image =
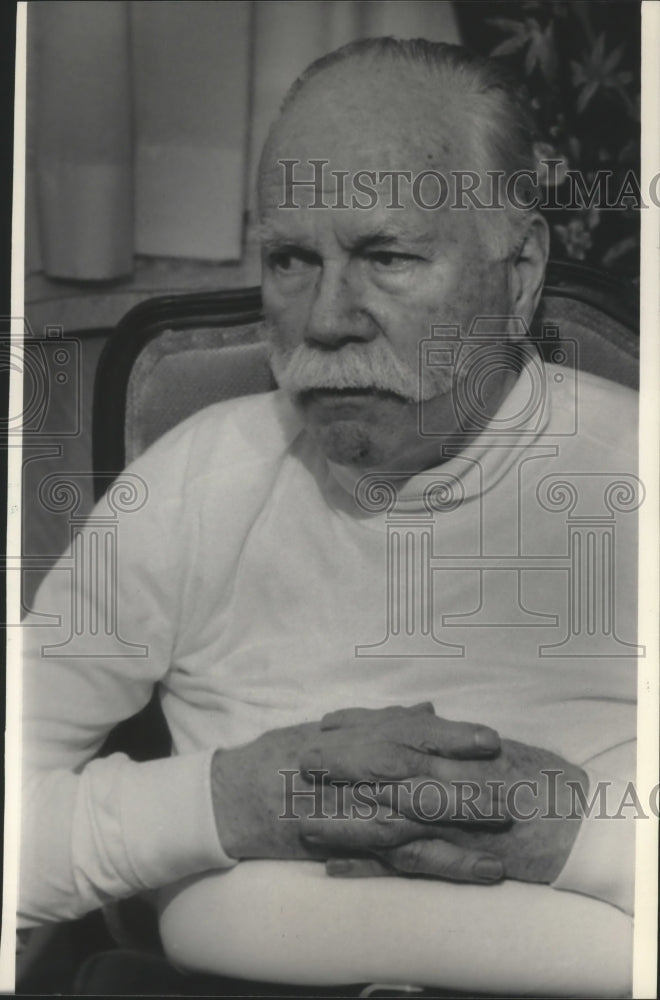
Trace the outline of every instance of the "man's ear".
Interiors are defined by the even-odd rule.
[[[542,291],[550,241],[548,224],[540,213],[534,212],[527,221],[524,239],[515,256],[511,259],[510,268],[511,310],[513,315],[521,318],[529,325],[536,310]]]

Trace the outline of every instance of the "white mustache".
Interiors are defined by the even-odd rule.
[[[394,352],[388,342],[379,338],[363,343],[348,342],[335,349],[325,350],[300,344],[292,350],[283,349],[269,336],[269,358],[273,372],[280,388],[292,395],[315,389],[372,389],[393,393],[411,402],[419,402],[449,390],[452,382],[451,372],[441,369],[420,373],[401,360]]]

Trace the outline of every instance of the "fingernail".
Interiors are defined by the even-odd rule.
[[[340,876],[350,874],[352,868],[352,864],[350,860],[340,859],[329,859],[326,863],[326,872],[332,876]]]
[[[503,864],[498,860],[491,858],[482,858],[474,866],[474,873],[479,879],[490,882],[497,881],[503,878],[504,874]]]
[[[481,728],[476,731],[474,735],[474,744],[484,751],[494,751],[498,750],[500,746],[500,742],[498,734],[493,730],[485,728]]]

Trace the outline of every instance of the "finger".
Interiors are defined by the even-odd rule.
[[[327,860],[325,866],[326,874],[331,877],[349,878],[376,877],[391,877],[397,874],[393,868],[376,858],[333,858]]]
[[[432,702],[428,701],[409,706],[388,706],[382,709],[351,708],[338,710],[325,714],[320,723],[322,731],[342,728],[370,727],[377,719],[387,719],[403,712],[409,712],[434,714],[435,710]]]
[[[403,781],[409,779],[423,780],[423,776],[445,783],[456,785],[457,794],[469,795],[472,801],[476,795],[467,788],[481,783],[486,790],[480,795],[493,794],[498,785],[501,758],[489,765],[483,760],[467,760],[463,758],[451,758],[429,753],[406,744],[406,732],[398,731],[399,741],[362,737],[358,730],[352,730],[350,736],[344,729],[324,733],[320,744],[306,748],[301,752],[300,763],[303,776],[309,780],[319,774],[326,781],[372,782]]]
[[[367,853],[386,850],[411,840],[417,839],[431,833],[431,828],[422,826],[407,819],[392,816],[391,811],[373,802],[370,809],[360,819],[353,815],[348,819],[348,812],[342,816],[336,815],[324,818],[312,817],[301,818],[299,825],[300,835],[308,845],[335,854]]]
[[[301,755],[301,768],[305,773],[321,772],[326,773],[328,780],[356,782],[376,782],[380,780],[399,780],[407,778],[412,775],[425,773],[427,762],[424,754],[409,747],[392,742],[374,740],[363,743],[347,743],[346,736],[342,735],[340,740],[324,741],[323,745],[306,749]]]
[[[393,814],[405,817],[419,823],[445,823],[478,824],[491,828],[511,825],[511,820],[501,796],[501,784],[462,779],[458,780],[442,781],[426,776],[418,776],[411,779],[377,783],[373,789],[373,797],[380,803],[388,806]]]
[[[496,756],[500,753],[501,745],[499,734],[492,728],[478,724],[443,719],[424,709],[423,704],[416,710],[399,707],[378,711],[359,709],[344,710],[325,716],[321,723],[321,731],[362,728],[373,737],[377,732],[380,737],[404,744],[427,754],[459,759],[488,758]],[[347,725],[340,725],[342,719],[347,720]]]
[[[491,884],[504,878],[505,870],[502,861],[494,855],[468,849],[440,840],[416,840],[382,853],[381,858],[401,874],[419,875],[441,878],[453,881],[483,884]]]
[[[395,716],[379,729],[381,735],[425,753],[447,758],[465,759],[492,757],[500,753],[501,745],[499,734],[489,727],[465,722],[458,722],[427,714],[413,716],[409,714]]]

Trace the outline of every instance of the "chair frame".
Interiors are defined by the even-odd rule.
[[[247,289],[161,296],[148,299],[131,309],[119,323],[101,353],[96,373],[93,396],[92,443],[95,500],[99,499],[126,464],[124,430],[129,378],[135,362],[148,343],[168,328],[191,329],[205,326],[222,328],[257,322],[263,319],[260,287],[251,287]]]
[[[95,496],[97,501],[125,465],[124,429],[129,377],[136,360],[147,344],[164,330],[173,327],[181,329],[203,326],[222,328],[257,322],[263,319],[261,292],[259,286],[236,290],[171,295],[149,298],[135,307],[120,321],[100,356],[94,387],[92,442]],[[636,334],[639,328],[639,297],[636,288],[617,277],[580,264],[549,261],[543,293],[544,298],[567,298],[598,309]]]

